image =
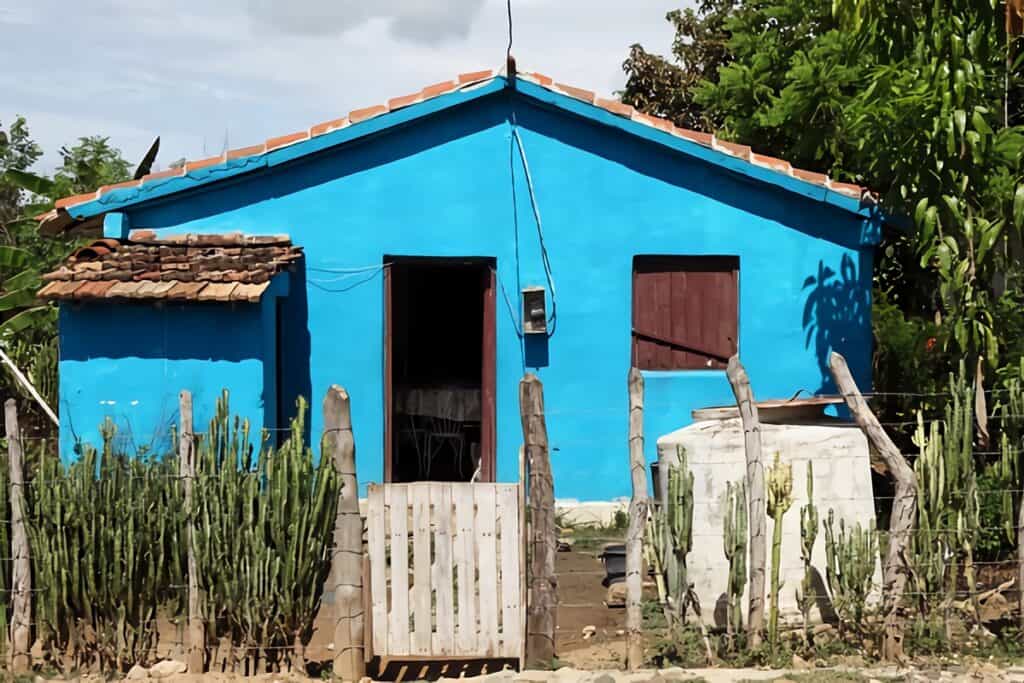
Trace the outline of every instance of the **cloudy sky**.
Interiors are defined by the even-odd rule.
[[[502,66],[507,36],[505,0],[217,0],[168,2],[161,0],[0,0],[0,123],[6,127],[15,115],[26,115],[32,134],[47,152],[39,170],[50,171],[58,161],[58,148],[85,134],[107,134],[134,164],[157,134],[162,137],[161,165],[181,157],[196,158],[221,152],[226,140],[234,148],[312,125],[467,71]],[[634,41],[662,54],[668,51],[673,33],[663,15],[690,0],[512,0],[514,27],[513,53],[522,69],[536,70],[606,95],[623,86],[621,63]]]

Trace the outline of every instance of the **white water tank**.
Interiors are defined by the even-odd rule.
[[[771,401],[759,404],[762,455],[766,471],[778,452],[781,461],[793,465],[793,504],[784,516],[780,566],[780,619],[795,625],[801,621],[796,595],[803,577],[800,530],[800,507],[807,503],[806,481],[809,462],[813,462],[814,501],[819,513],[819,531],[812,555],[812,565],[817,574],[818,606],[811,612],[812,621],[832,620],[831,603],[822,595],[827,585],[824,524],[830,509],[835,511],[837,536],[839,519],[844,519],[848,527],[859,522],[863,527],[874,526],[874,502],[868,441],[856,425],[823,415],[824,406],[836,400],[814,399],[793,402]],[[688,557],[688,577],[695,585],[705,623],[725,627],[728,565],[722,546],[725,484],[745,479],[746,467],[743,430],[735,406],[694,411],[694,423],[657,439],[659,467],[658,498],[664,499],[667,466],[677,464],[677,449],[684,448],[694,480],[693,550]],[[766,551],[765,612],[767,624],[773,520],[766,516]],[[875,601],[881,581],[880,563],[876,563]],[[747,597],[741,601],[746,624]]]

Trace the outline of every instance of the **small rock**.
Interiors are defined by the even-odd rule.
[[[326,647],[327,650],[333,650],[334,648],[334,643],[332,642],[330,643],[328,643]]]
[[[153,678],[164,678],[172,675],[184,673],[187,668],[185,663],[174,660],[162,660],[151,667],[148,672],[149,676]]]
[[[798,655],[793,653],[791,664],[792,668],[799,670],[804,670],[812,668],[810,663]]]
[[[615,678],[611,675],[607,673],[601,673],[592,678],[590,683],[616,683]]]
[[[679,667],[671,667],[662,670],[660,673],[661,677],[670,682],[685,680],[691,680],[693,677],[683,669]]]
[[[625,582],[617,582],[611,584],[606,591],[606,607],[625,607],[627,594],[626,586]]]
[[[623,629],[619,629],[615,632],[617,636],[621,637],[626,635],[626,631]]]
[[[138,664],[136,664],[131,667],[126,676],[126,680],[140,680],[148,678],[149,676],[147,669]]]
[[[597,630],[596,626],[592,625],[586,625],[582,630],[583,635],[592,635],[596,634]]]

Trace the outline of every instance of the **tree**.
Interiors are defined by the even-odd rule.
[[[672,48],[672,60],[648,52],[639,44],[632,45],[628,57],[622,65],[627,77],[625,88],[620,94],[623,101],[646,113],[671,119],[676,125],[696,130],[712,130],[717,121],[708,117],[694,99],[695,88],[703,81],[716,79],[719,67],[731,61],[727,42],[730,36],[724,27],[724,21],[733,12],[738,0],[701,0],[697,9],[673,10],[666,15],[666,20],[674,25],[676,33]]]
[[[36,294],[42,282],[42,274],[55,268],[78,245],[81,238],[43,238],[38,234],[35,216],[51,209],[58,197],[95,190],[99,185],[119,182],[130,178],[129,165],[104,136],[80,137],[77,145],[61,150],[62,164],[52,179],[27,171],[41,156],[43,151],[31,139],[24,119],[18,119],[9,133],[0,138],[0,213],[4,217],[4,244],[0,242],[0,344],[29,377],[51,405],[55,402],[57,365],[56,306],[37,301]],[[11,396],[23,392],[4,369],[0,374],[0,396]],[[38,425],[42,421],[32,405],[26,413],[26,422]]]
[[[102,185],[118,183],[131,178],[131,166],[122,156],[120,150],[109,145],[109,137],[97,136],[88,136],[78,138],[78,144],[70,148],[65,147],[61,148],[62,165],[57,171],[54,178],[54,191],[57,196],[66,196],[94,191]]]
[[[945,376],[949,357],[984,358],[991,369],[1015,360],[1020,344],[999,334],[1005,323],[996,317],[1018,312],[1021,295],[1020,234],[1024,219],[1024,188],[1021,176],[1024,129],[1014,124],[1014,101],[1019,101],[1016,64],[1009,60],[1003,5],[986,0],[739,0],[719,6],[725,14],[714,18],[726,38],[724,59],[714,74],[705,71],[696,85],[680,79],[677,92],[650,91],[666,110],[683,100],[703,110],[703,120],[718,123],[717,134],[791,161],[796,165],[862,184],[878,192],[891,218],[877,259],[875,300],[886,305],[884,332],[892,338],[878,338],[880,354],[887,354],[890,339],[918,339],[928,329],[928,348],[914,349],[920,358],[934,362],[922,383]],[[707,45],[688,44],[691,54],[711,54],[719,42],[711,36]],[[700,35],[678,29],[676,41],[701,41]],[[623,96],[631,96],[632,75]]]
[[[8,228],[10,222],[19,217],[22,200],[22,189],[3,178],[8,171],[27,171],[42,155],[42,149],[31,138],[25,117],[17,117],[5,132],[0,125],[0,240],[8,242],[11,238]]]

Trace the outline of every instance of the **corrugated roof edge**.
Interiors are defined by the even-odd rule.
[[[508,82],[505,76],[492,70],[481,70],[461,74],[455,79],[439,82],[407,95],[390,99],[387,103],[353,110],[347,116],[313,125],[309,129],[267,139],[264,143],[232,150],[218,156],[187,162],[183,166],[145,175],[140,179],[99,187],[96,191],[58,199],[53,210],[37,217],[43,234],[56,234],[84,218],[150,199],[153,194],[146,191],[156,182],[176,178],[194,177],[197,171],[204,170],[195,184],[214,182],[225,174],[212,173],[219,168],[234,170],[263,167],[265,157],[273,151],[301,144],[330,133],[358,125],[368,120],[443,96],[481,86],[497,79]],[[718,139],[715,135],[678,127],[667,119],[645,114],[617,100],[601,98],[591,91],[560,83],[539,72],[517,72],[516,78],[531,83],[555,94],[588,104],[621,118],[652,128],[720,154],[739,159],[750,164],[830,191],[859,202],[857,209],[843,201],[839,206],[854,212],[877,203],[872,194],[859,185],[835,181],[826,175],[794,168],[787,161],[753,152],[750,147]],[[133,190],[111,205],[99,201],[111,193],[121,190]],[[100,204],[94,207],[85,206],[94,203]],[[75,209],[73,216],[68,209]]]

